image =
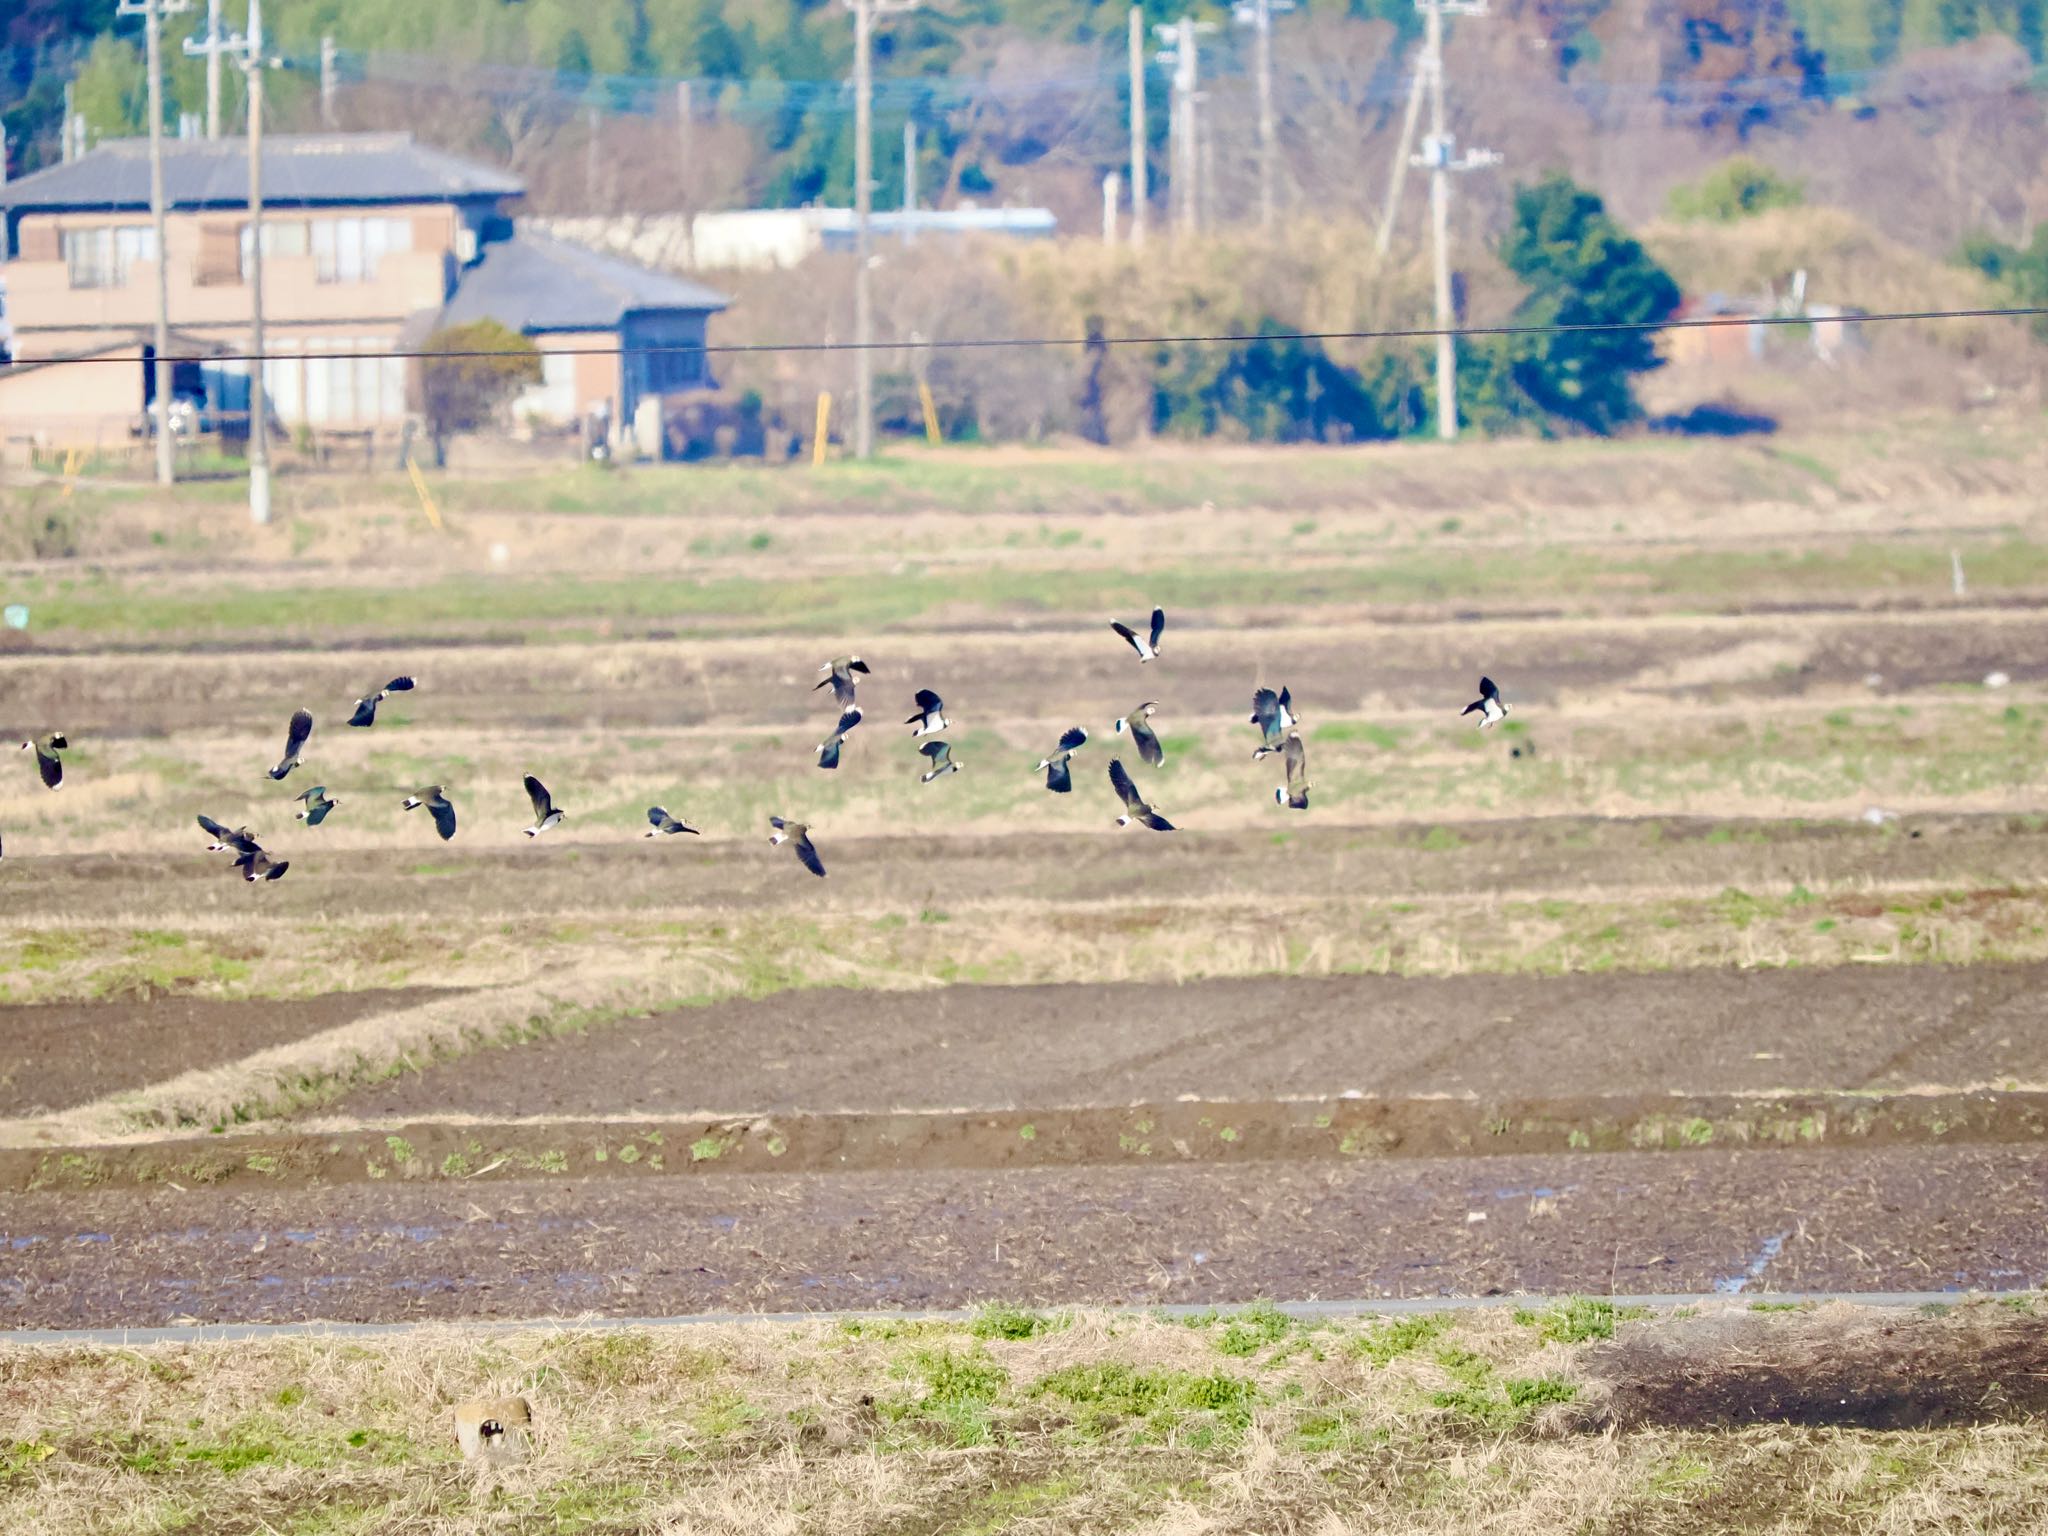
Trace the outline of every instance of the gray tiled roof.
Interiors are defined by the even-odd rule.
[[[418,144],[407,133],[272,134],[263,141],[263,193],[266,206],[442,201],[520,196],[524,185],[510,174]],[[148,208],[149,168],[147,139],[124,139],[104,142],[77,160],[49,167],[0,187],[0,206],[12,211]],[[167,205],[179,208],[245,206],[248,196],[248,157],[244,138],[211,140],[169,139],[163,147]]]
[[[657,310],[716,311],[726,307],[729,299],[709,288],[576,245],[521,230],[510,240],[486,244],[481,260],[461,275],[456,292],[440,316],[442,325],[462,324],[490,317],[516,332],[615,329],[628,312]]]

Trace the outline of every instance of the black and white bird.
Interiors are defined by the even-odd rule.
[[[296,814],[295,819],[306,822],[308,826],[318,826],[339,803],[327,796],[325,786],[315,786],[295,798],[304,803],[305,808]]]
[[[1250,721],[1259,728],[1262,738],[1261,746],[1254,753],[1254,761],[1283,750],[1286,736],[1298,722],[1292,711],[1290,689],[1284,687],[1277,693],[1266,687],[1255,691]]]
[[[915,727],[912,733],[913,738],[939,734],[949,728],[952,723],[943,715],[943,701],[937,693],[928,689],[919,689],[915,696],[916,712],[904,722]]]
[[[1111,626],[1136,652],[1141,663],[1149,662],[1157,657],[1166,621],[1164,609],[1155,607],[1150,618],[1149,637],[1141,635],[1120,621],[1112,621]]]
[[[565,816],[565,812],[554,805],[548,790],[535,776],[529,773],[524,776],[523,783],[532,805],[535,819],[534,825],[523,830],[526,836],[533,837],[558,825]]]
[[[1467,705],[1460,715],[1480,714],[1481,718],[1477,723],[1480,729],[1486,729],[1500,723],[1510,711],[1502,700],[1498,686],[1489,678],[1483,676],[1480,681],[1480,698]]]
[[[413,690],[417,684],[411,676],[400,676],[392,679],[381,688],[355,701],[354,711],[347,724],[353,727],[371,727],[375,721],[378,704],[391,693]]]
[[[926,741],[919,747],[918,751],[930,761],[930,768],[921,775],[921,782],[927,784],[945,775],[961,771],[963,765],[952,758],[949,744],[943,740]]]
[[[869,674],[870,668],[858,654],[833,659],[819,669],[829,675],[814,686],[814,691],[829,686],[833,689],[835,700],[843,709],[853,705],[856,698],[856,686],[853,673]]]
[[[820,769],[831,770],[839,766],[842,747],[848,734],[862,722],[863,712],[858,705],[850,705],[842,713],[832,734],[817,747],[818,761],[817,765]]]
[[[257,850],[260,845],[246,827],[230,829],[207,815],[201,814],[197,818],[198,824],[215,840],[209,845],[208,852],[232,850],[240,854]]]
[[[421,788],[404,800],[402,808],[407,811],[425,806],[430,813],[439,836],[444,841],[452,839],[457,829],[457,816],[452,804],[445,796],[441,785],[432,785]]]
[[[1289,730],[1284,747],[1286,784],[1275,788],[1275,801],[1285,807],[1298,810],[1308,810],[1310,785],[1306,773],[1305,748],[1298,731]]]
[[[58,754],[68,748],[68,738],[61,732],[52,732],[40,737],[21,743],[21,750],[34,751],[40,776],[46,787],[53,790],[60,788],[63,780],[63,764]]]
[[[284,754],[279,763],[268,771],[272,780],[281,780],[294,768],[300,765],[300,757],[313,727],[313,718],[309,711],[302,708],[295,712],[290,720]]]
[[[290,861],[273,861],[265,850],[251,840],[247,847],[239,849],[233,866],[249,883],[261,880],[274,881],[283,878],[290,865]]]
[[[644,836],[649,838],[686,833],[698,835],[700,830],[678,819],[663,807],[657,805],[649,808],[647,814],[651,829]]]
[[[1139,705],[1128,715],[1115,721],[1113,728],[1116,734],[1130,734],[1142,761],[1153,767],[1162,766],[1164,759],[1163,745],[1149,723],[1157,707],[1157,701],[1148,701]]]
[[[1171,823],[1146,803],[1127,771],[1119,759],[1112,759],[1108,766],[1109,777],[1126,810],[1117,819],[1118,826],[1127,826],[1136,822],[1156,831],[1171,831],[1176,829]]]
[[[824,878],[826,871],[818,852],[810,839],[808,825],[789,821],[777,816],[770,816],[770,824],[773,829],[769,840],[772,845],[790,844],[797,857],[811,873]]]
[[[1046,786],[1051,792],[1065,794],[1072,790],[1071,755],[1088,741],[1086,729],[1078,726],[1069,729],[1060,738],[1058,749],[1037,764],[1034,770],[1046,772]]]

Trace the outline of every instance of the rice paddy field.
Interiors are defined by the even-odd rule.
[[[404,479],[282,479],[275,522],[251,529],[233,482],[155,489],[18,477],[0,485],[0,596],[29,616],[0,635],[0,726],[70,737],[56,794],[19,753],[0,784],[0,1327],[0,1521],[9,1531],[692,1531],[2039,1530],[2047,1520],[2037,1290],[2048,1277],[2048,444],[2036,412],[1767,439],[1312,450],[958,451],[810,470],[594,469],[436,483],[433,518]],[[488,1390],[527,1394],[536,1432],[517,1463],[464,1466],[444,1426],[454,1400]],[[1312,808],[1285,810],[1247,717],[1254,687],[1286,685],[1301,721]],[[418,1323],[404,1334],[31,1340],[33,1330]],[[871,667],[841,769],[813,766],[836,713],[819,664],[852,652]],[[926,786],[906,720],[918,687],[943,694],[960,772]],[[289,875],[251,886],[207,848],[196,815],[253,830]],[[1759,1305],[1819,1291],[1955,1293],[1956,1312]],[[1421,1320],[1287,1307],[1493,1295],[1527,1300]],[[1179,830],[1118,828],[1112,756]],[[561,1331],[541,1319],[731,1315],[716,1326]],[[1144,767],[1111,722],[1150,700],[1167,760]],[[1088,729],[1068,796],[1032,767],[1071,725]],[[1160,659],[1144,666],[1107,626],[1168,609]],[[809,824],[826,879],[768,843],[770,814]],[[1513,709],[1497,731],[1459,716],[1484,672]],[[400,802],[432,783],[458,808],[452,841]],[[301,768],[269,780],[296,707],[317,721]],[[523,774],[545,779],[566,820],[533,840]],[[400,672],[420,680],[355,731],[352,701]],[[339,807],[309,828],[292,796],[318,783]],[[702,835],[643,838],[658,803]]]

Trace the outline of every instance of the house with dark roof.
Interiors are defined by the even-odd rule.
[[[525,189],[515,176],[418,144],[406,133],[273,134],[263,144],[264,389],[271,414],[289,428],[396,429],[417,403],[416,373],[400,353],[443,321],[491,315],[513,328],[586,354],[548,361],[549,379],[527,413],[580,419],[598,408],[623,426],[642,400],[704,377],[705,319],[725,303],[718,294],[611,259],[516,233],[510,211]],[[149,394],[158,262],[165,262],[171,325],[213,360],[179,371],[178,392],[213,412],[247,412],[251,310],[247,143],[241,139],[173,140],[165,144],[166,246],[160,254],[150,214],[147,141],[110,141],[73,160],[0,186],[0,235],[15,363],[39,368],[0,367],[0,417],[8,432],[61,446],[107,444],[140,431]],[[132,369],[104,359],[133,354]]]

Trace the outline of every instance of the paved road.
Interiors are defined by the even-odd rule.
[[[626,1315],[707,1311],[959,1306],[995,1297],[1027,1303],[1214,1302],[1533,1290],[1589,1292],[2011,1289],[2048,1283],[2048,1151],[2004,1146],[1472,1158],[1369,1163],[649,1179],[206,1190],[111,1190],[0,1196],[0,1324],[11,1327],[149,1326],[174,1322],[528,1317],[591,1310]]]

